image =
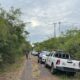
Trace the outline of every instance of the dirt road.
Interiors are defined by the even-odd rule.
[[[26,63],[26,65],[22,75],[21,80],[59,80],[57,76],[53,75],[50,73],[49,69],[46,69],[43,64],[38,64],[37,62],[37,58],[32,56]]]
[[[21,70],[22,75],[19,75],[22,77],[19,79],[15,78],[18,77],[18,74],[21,72],[19,70],[15,75],[17,76],[15,77],[14,74],[15,70],[13,73],[13,71],[8,74],[11,74],[12,72],[12,76],[10,76],[10,77],[6,75],[7,76],[1,75],[0,76],[0,80],[76,80],[80,80],[80,74],[77,74],[73,77],[72,75],[71,77],[66,75],[66,74],[61,72],[58,74],[53,75],[51,74],[49,69],[45,68],[44,64],[39,64],[37,61],[37,57],[31,56],[28,60],[27,59],[25,63],[24,61],[25,64],[24,65],[22,64],[24,68],[23,74]],[[18,69],[20,70],[22,68]],[[14,78],[12,78],[13,75]],[[7,79],[7,78],[8,78],[9,79]]]
[[[26,64],[23,72],[21,78],[21,80],[80,80],[80,76],[77,74],[74,76],[69,76],[68,74],[68,77],[65,73],[59,72],[57,74],[53,75],[51,74],[49,69],[45,68],[44,64],[39,64],[37,61],[37,57],[33,56],[31,56],[26,62]]]

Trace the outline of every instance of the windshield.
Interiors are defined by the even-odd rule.
[[[41,54],[44,55],[49,55],[50,52],[46,51],[42,51]]]

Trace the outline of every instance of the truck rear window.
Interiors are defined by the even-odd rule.
[[[55,56],[55,57],[60,58],[61,58],[62,55],[60,53],[56,53]]]
[[[67,54],[62,54],[62,58],[65,59],[69,59],[69,55]]]
[[[57,53],[56,52],[55,57],[65,59],[69,59],[71,57],[67,54],[61,53]]]

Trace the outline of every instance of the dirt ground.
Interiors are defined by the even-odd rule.
[[[77,77],[80,77],[75,75],[75,77],[72,76],[71,78],[66,76],[63,72],[63,75],[62,73],[56,74],[58,75],[53,75],[50,73],[50,69],[45,68],[44,64],[42,64],[38,63],[37,59],[38,58],[34,56],[30,56],[28,60],[26,58],[26,62],[25,60],[24,64],[21,64],[22,66],[23,67],[18,70],[16,71],[18,72],[12,71],[4,75],[0,75],[0,80],[80,80],[80,78]]]
[[[59,80],[59,78],[57,76],[53,75],[50,73],[49,69],[46,69],[43,64],[38,64],[37,59],[36,57],[32,56],[31,56],[26,63],[26,65],[22,75],[21,80]]]

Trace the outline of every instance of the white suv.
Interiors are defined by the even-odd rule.
[[[53,73],[57,70],[68,72],[73,74],[73,75],[78,71],[80,71],[80,61],[75,60],[70,56],[72,55],[66,54],[63,52],[54,52],[50,54],[47,58],[45,64],[46,67],[47,65],[51,67],[51,73]]]

